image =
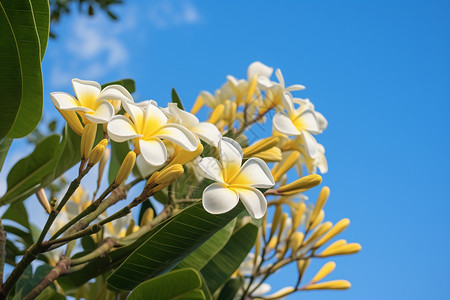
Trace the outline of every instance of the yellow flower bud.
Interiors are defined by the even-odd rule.
[[[233,124],[234,123],[237,109],[237,105],[236,102],[232,102],[229,106],[228,113],[229,114],[228,117],[229,124]]]
[[[291,249],[294,254],[300,247],[302,243],[304,238],[304,234],[301,232],[300,232],[297,231],[292,234],[289,242],[289,246]]]
[[[153,220],[154,216],[154,210],[150,208],[147,208],[144,213],[141,220],[141,226],[147,225],[148,224]]]
[[[295,231],[299,227],[303,217],[306,207],[305,203],[301,202],[302,203],[299,203],[296,209],[292,211],[293,225],[292,230]]]
[[[191,110],[192,115],[193,114],[196,114],[203,106],[204,105],[204,101],[202,97],[200,96],[202,95],[199,95],[196,100]]]
[[[334,242],[325,249],[329,251],[330,251],[338,248],[342,246],[347,244],[347,241],[345,239],[341,239],[339,240],[338,240]]]
[[[271,238],[274,234],[276,230],[281,219],[282,213],[282,207],[281,205],[277,205],[274,213],[272,222],[271,226],[270,237],[268,238]]]
[[[89,156],[89,160],[88,165],[90,167],[94,166],[95,164],[99,162],[103,155],[105,150],[105,148],[103,145],[99,144],[97,145],[96,145]]]
[[[159,173],[155,178],[154,180],[156,184],[170,184],[172,183],[179,177],[184,173],[184,169],[182,165],[178,164],[173,165],[165,168],[161,171]]]
[[[243,156],[246,158],[252,157],[255,154],[269,149],[275,146],[279,143],[279,138],[277,137],[268,137],[257,142],[250,146],[243,149]]]
[[[327,289],[347,289],[351,287],[351,283],[345,280],[332,280],[334,281],[322,282],[324,283],[319,283],[308,285],[303,288],[306,290]]]
[[[254,264],[256,264],[257,257],[258,257],[260,252],[261,246],[261,228],[259,228],[255,243],[254,258]]]
[[[267,250],[270,251],[275,248],[277,244],[278,238],[277,236],[273,236],[270,240],[267,245]]]
[[[81,158],[85,160],[86,159],[87,159],[90,153],[95,140],[97,128],[97,124],[93,123],[87,123],[84,128],[81,139]]]
[[[321,253],[316,256],[322,257],[325,257],[337,255],[344,255],[353,254],[359,252],[361,249],[361,245],[357,243],[351,243],[349,244],[343,245],[330,250],[331,249],[326,249]]]
[[[304,274],[304,273],[309,265],[311,260],[309,259],[306,260],[302,259],[301,260],[297,260],[297,267],[300,274]]]
[[[215,108],[211,114],[209,119],[208,122],[214,124],[218,122],[219,120],[223,119],[224,107],[224,105],[223,104],[219,104],[219,105],[215,107]]]
[[[203,151],[203,145],[199,142],[197,149],[193,151],[190,152],[185,150],[178,146],[175,146],[181,148],[177,150],[179,150],[174,156],[170,162],[167,166],[167,167],[171,166],[175,164],[179,164],[183,165],[193,160],[199,156]]]
[[[335,262],[330,261],[332,262],[327,262],[319,271],[314,277],[311,281],[311,282],[315,283],[321,280],[327,276],[334,270],[336,266]]]
[[[104,171],[104,170],[109,159],[111,153],[109,148],[105,148],[103,155],[99,163],[98,172],[97,187],[99,187],[100,186]]]
[[[332,227],[332,223],[328,221],[322,224],[314,230],[312,234],[309,236],[305,242],[305,244],[309,244],[309,243],[318,239],[326,233]]]
[[[313,211],[309,222],[310,222],[311,225],[315,220],[318,215],[324,206],[329,196],[330,190],[328,187],[323,187],[320,193],[317,201]]]
[[[279,299],[288,295],[294,292],[295,292],[295,288],[291,286],[287,287],[285,287],[274,293],[270,295],[266,296],[264,296],[264,299],[271,300]]]
[[[279,229],[278,236],[279,238],[278,243],[279,243],[283,235],[286,224],[288,217],[289,217],[287,213],[283,213],[281,217]]]
[[[119,185],[121,184],[127,179],[131,172],[134,166],[136,159],[136,153],[133,151],[129,151],[122,163],[122,164],[114,181],[115,184]]]
[[[300,157],[300,153],[297,151],[293,151],[287,158],[284,162],[281,162],[279,167],[277,168],[275,172],[272,172],[275,181],[277,182],[282,176],[284,174],[291,169],[298,160]]]
[[[322,245],[326,243],[337,235],[339,234],[347,228],[350,223],[349,219],[346,218],[341,220],[333,226],[333,228],[328,232],[315,244],[314,248],[318,248],[322,246]]]
[[[278,192],[281,193],[298,190],[304,190],[309,189],[316,186],[320,184],[322,180],[321,176],[316,174],[312,174],[301,178],[287,185],[282,186],[278,188]]]
[[[246,98],[246,104],[249,104],[253,98],[253,96],[256,90],[257,84],[257,74],[250,79],[250,81],[248,87]]]
[[[66,121],[69,126],[77,135],[82,136],[83,130],[83,126],[80,121],[75,111],[73,111],[61,110],[57,109]]]
[[[156,185],[155,181],[156,177],[158,177],[160,173],[161,172],[157,171],[153,173],[148,180],[146,185],[148,186],[149,185]]]
[[[269,149],[255,154],[252,156],[259,158],[263,160],[267,163],[273,162],[277,162],[282,160],[282,155],[281,150],[277,147],[273,147]]]
[[[323,220],[324,218],[324,214],[325,216],[324,210],[321,210],[318,215],[315,219],[313,223],[312,222],[309,228],[310,229],[312,229],[319,225]]]
[[[108,139],[103,139],[97,144],[100,145],[101,145],[105,147],[106,148],[108,144]]]
[[[50,214],[51,213],[51,209],[50,204],[43,188],[39,188],[41,189],[37,190],[36,195],[40,203],[46,211],[46,212]]]

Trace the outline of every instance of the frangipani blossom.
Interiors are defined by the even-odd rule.
[[[133,102],[133,99],[129,92],[123,87],[119,85],[112,85],[108,86],[102,90],[101,85],[94,81],[87,81],[73,78],[72,83],[76,96],[76,98],[64,92],[54,92],[50,94],[51,100],[57,109],[65,111],[75,111],[79,113],[85,123],[87,121],[100,124],[109,122],[114,115],[119,111],[121,102]]]
[[[162,109],[168,118],[168,123],[174,123],[179,124],[185,127],[204,141],[209,144],[213,146],[217,147],[220,139],[222,136],[218,129],[215,125],[208,122],[200,122],[196,116],[177,107],[177,103],[168,103],[168,107]]]
[[[188,151],[192,151],[196,150],[198,145],[197,138],[186,128],[178,124],[167,124],[168,119],[165,115],[156,105],[155,101],[149,101],[145,108],[135,104],[123,102],[123,106],[129,116],[117,115],[109,122],[107,128],[109,137],[116,142],[124,142],[128,140],[133,140],[136,154],[142,154],[142,158],[149,164],[155,166],[160,166],[166,162],[167,156],[167,152],[166,147],[161,139],[165,139],[170,141]]]
[[[249,213],[254,218],[261,218],[265,213],[267,208],[267,204],[264,194],[256,188],[271,188],[275,183],[271,173],[268,167],[264,161],[258,158],[250,158],[241,166],[243,155],[241,146],[235,141],[229,138],[223,137],[219,143],[219,149],[220,163],[217,159],[210,157],[205,157],[198,164],[204,176],[217,182],[210,185],[204,190],[202,198],[205,210],[213,214],[220,214],[228,212],[235,207],[240,199]]]
[[[302,136],[308,155],[314,158],[317,154],[317,142],[311,134],[320,134],[322,131],[316,118],[315,112],[308,106],[301,106],[295,110],[291,94],[287,92],[283,94],[282,101],[287,113],[281,112],[276,113],[273,119],[273,126],[279,132],[289,136]]]

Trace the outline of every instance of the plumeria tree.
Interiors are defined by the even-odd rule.
[[[164,299],[278,299],[307,290],[328,289],[349,289],[349,281],[323,279],[337,267],[328,257],[357,253],[362,246],[342,239],[334,240],[350,224],[347,218],[333,224],[325,220],[324,207],[330,192],[327,186],[322,187],[317,202],[309,201],[305,192],[321,183],[327,168],[324,148],[314,137],[326,130],[327,122],[308,99],[296,98],[293,93],[305,89],[301,84],[286,86],[282,72],[256,61],[248,67],[246,80],[228,76],[225,83],[213,93],[201,91],[190,112],[186,110],[176,91],[172,89],[172,102],[162,104],[152,100],[137,101],[132,95],[135,91],[134,80],[126,79],[101,85],[95,81],[72,79],[73,91],[56,91],[49,94],[55,108],[66,121],[63,132],[42,138],[31,154],[18,161],[7,176],[8,187],[0,199],[0,205],[7,206],[0,223],[0,299]],[[40,68],[49,33],[49,2],[42,0],[0,0],[0,23],[0,66],[2,90],[8,91],[2,104],[0,134],[0,160],[2,165],[13,139],[29,135],[38,124],[42,114],[42,76]],[[297,265],[298,274],[280,290],[272,292],[268,282],[290,264]],[[47,222],[39,225],[33,221],[34,212],[27,212],[22,202],[28,198],[45,209]],[[97,170],[97,179],[92,190],[87,189],[86,175]],[[308,267],[312,262],[324,265],[317,274],[309,274]],[[196,115],[201,108],[209,113],[208,120],[200,121]],[[74,169],[77,174],[71,178],[68,171]]]

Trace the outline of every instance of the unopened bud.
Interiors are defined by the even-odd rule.
[[[328,198],[330,193],[330,189],[327,187],[323,187],[318,197],[318,199],[315,206],[310,218],[310,224],[314,222],[316,218],[324,206]]]
[[[309,229],[312,229],[319,225],[323,220],[324,218],[324,214],[325,216],[324,210],[321,210],[318,215],[314,220],[309,227]]]
[[[224,107],[224,105],[223,104],[219,104],[219,105],[215,107],[215,108],[211,114],[209,119],[208,122],[214,124],[218,122],[219,120],[223,119]]]
[[[276,170],[277,171],[272,172],[275,181],[280,181],[278,180],[296,164],[300,157],[300,153],[297,151],[293,151],[287,158],[284,162],[280,163],[280,164]]]
[[[257,84],[257,75],[254,75],[250,80],[248,87],[246,98],[246,102],[248,105],[251,101],[256,90]]]
[[[196,114],[203,106],[204,105],[204,101],[201,95],[199,95],[196,100],[191,110],[192,115],[193,114]]]
[[[141,226],[147,225],[148,224],[153,220],[154,216],[154,210],[150,208],[149,208],[147,209],[146,209],[142,217],[141,222]]]
[[[252,156],[259,158],[263,160],[267,163],[274,162],[278,162],[282,160],[282,155],[281,150],[277,147],[273,147],[269,149],[255,154]]]
[[[351,283],[345,280],[332,280],[334,281],[330,281],[321,283],[311,284],[304,287],[305,290],[326,289],[347,289],[351,287]]]
[[[269,137],[267,138],[266,138],[256,142],[252,145],[243,149],[243,155],[246,159],[247,158],[251,157],[257,153],[270,149],[276,146],[279,142],[279,138],[277,137]]]
[[[336,266],[335,262],[330,261],[332,262],[327,262],[319,271],[314,277],[311,281],[314,283],[315,283],[321,280],[327,276],[334,270]]]
[[[361,249],[361,245],[357,243],[352,243],[344,245],[343,245],[339,247],[332,249],[331,250],[327,248],[321,253],[315,256],[321,257],[325,257],[339,255],[344,255],[353,254],[359,252]]]
[[[91,167],[98,163],[104,154],[105,148],[103,145],[99,144],[97,145],[96,145],[89,156],[89,159],[88,166]]]
[[[184,169],[182,165],[178,164],[173,165],[165,168],[161,171],[160,171],[158,175],[154,180],[156,184],[170,184],[172,183],[179,177],[184,173]]]
[[[197,149],[193,151],[187,151],[183,149],[180,149],[180,150],[173,158],[167,166],[168,167],[177,164],[183,165],[193,160],[199,156],[203,151],[203,145],[199,142]]]
[[[270,295],[266,296],[264,296],[264,300],[265,299],[269,300],[267,299],[273,300],[282,298],[294,292],[295,290],[295,288],[290,286],[291,287],[285,287],[274,293]]]
[[[100,186],[104,171],[107,163],[109,159],[111,153],[109,148],[106,148],[104,151],[103,155],[99,163],[98,172],[97,187],[99,187]]]
[[[90,153],[94,143],[96,135],[97,128],[97,124],[93,123],[87,123],[84,128],[81,139],[81,158],[85,160],[87,159]]]
[[[292,234],[290,240],[289,245],[290,249],[291,247],[292,253],[295,253],[300,247],[302,243],[304,238],[304,234],[301,232],[300,232],[297,231]]]
[[[322,180],[321,176],[316,174],[312,174],[301,178],[287,185],[281,186],[277,191],[282,194],[286,192],[289,192],[299,190],[303,191],[311,188],[316,186],[320,184]]]
[[[350,223],[349,219],[346,218],[341,220],[333,226],[333,228],[328,232],[315,244],[314,248],[318,248],[322,246],[322,245],[326,243],[337,235],[339,234],[347,228]]]
[[[36,195],[40,203],[46,211],[46,212],[50,214],[51,210],[50,204],[43,188],[40,188],[36,193]]]
[[[332,223],[328,221],[322,224],[314,230],[312,234],[309,236],[305,242],[305,244],[309,244],[309,243],[318,239],[324,235],[332,226]]]
[[[114,181],[115,184],[119,185],[121,184],[127,179],[131,172],[134,166],[136,159],[136,153],[133,151],[129,151],[122,163],[122,164]]]
[[[82,136],[83,130],[83,126],[80,121],[75,111],[70,111],[57,109],[66,121],[69,126],[77,135]]]
[[[281,205],[277,205],[274,213],[272,222],[271,226],[270,237],[268,238],[271,238],[274,234],[276,230],[281,219],[282,213],[282,207]]]

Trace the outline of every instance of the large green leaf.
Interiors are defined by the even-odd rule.
[[[232,210],[224,214],[216,215],[210,214],[204,210],[201,201],[195,204],[185,209],[164,223],[159,226],[157,231],[152,235],[122,263],[108,279],[108,283],[114,288],[120,290],[131,290],[143,281],[169,270],[195,250],[243,211],[244,206],[240,203]]]
[[[0,3],[0,84],[0,89],[2,92],[2,99],[0,113],[0,138],[6,137],[13,125],[22,100],[22,84],[19,52],[13,30],[1,1]]]
[[[241,287],[243,283],[242,277],[236,277],[229,279],[225,284],[221,291],[217,299],[220,300],[233,300]]]
[[[236,230],[232,235],[225,246],[221,250],[221,251],[200,270],[210,290],[213,294],[221,285],[225,283],[240,265],[252,248],[256,239],[258,228],[254,223],[248,222]]]
[[[171,299],[207,299],[201,289],[202,285],[202,277],[197,271],[191,268],[182,269],[176,270],[146,281],[137,286],[132,292],[127,300],[150,299],[148,300]]]
[[[229,239],[236,223],[234,219],[233,221],[217,232],[200,247],[192,253],[182,261],[176,266],[177,269],[191,267],[197,270],[201,269],[225,246]]]
[[[42,62],[46,49],[49,35],[50,19],[50,9],[48,0],[31,0],[32,10],[33,8],[33,14],[35,21],[38,35],[40,44],[40,58],[41,62]]]
[[[23,226],[27,229],[30,230],[30,225],[27,211],[23,203],[24,202],[17,202],[12,204],[11,204],[7,210],[5,212],[2,217],[2,219],[8,219],[14,221]]]
[[[11,203],[20,199],[24,199],[34,193],[39,186],[43,176],[44,176],[51,172],[54,166],[53,161],[54,155],[59,144],[60,136],[58,135],[51,135],[40,142],[32,153],[28,156],[20,160],[10,171],[7,178],[7,183],[8,187],[7,191],[0,199],[0,205]]]
[[[8,120],[0,119],[4,122],[13,122],[12,127],[8,134],[8,137],[17,138],[25,136],[34,130],[41,119],[43,103],[43,89],[41,65],[41,48],[32,8],[30,0],[0,0],[0,4],[7,18],[14,35],[16,45],[19,56],[22,87],[21,100],[18,94],[11,98],[4,98],[4,102],[16,102],[21,101],[20,106],[15,116],[8,116]],[[12,51],[3,55],[15,56],[17,55]],[[10,88],[2,83],[2,90],[6,90]],[[18,70],[9,70],[13,73]],[[11,40],[6,41],[11,43]]]
[[[13,139],[9,138],[5,138],[0,141],[0,171],[1,171],[5,160],[10,147],[12,143]],[[0,67],[1,69],[1,65]]]

